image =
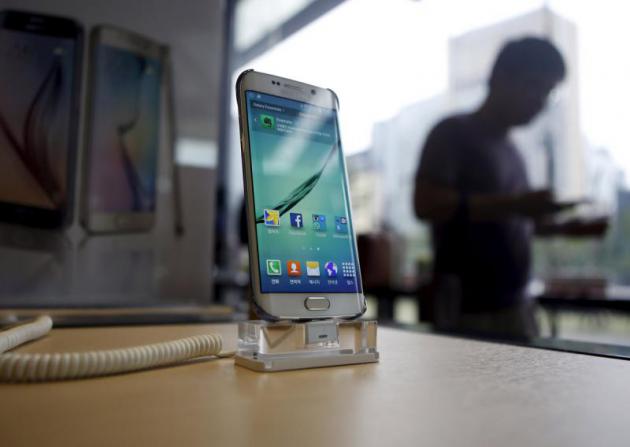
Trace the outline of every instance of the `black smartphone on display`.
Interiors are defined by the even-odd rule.
[[[67,18],[15,11],[2,11],[0,15],[0,114],[0,221],[40,228],[60,228],[70,223],[72,216],[78,131],[83,32],[79,23]]]
[[[90,34],[90,56],[87,135],[83,169],[84,186],[81,213],[81,223],[89,233],[114,233],[138,231],[147,231],[153,227],[156,211],[160,124],[164,67],[168,48],[144,36],[112,26],[98,26]]]

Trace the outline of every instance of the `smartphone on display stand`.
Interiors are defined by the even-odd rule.
[[[168,51],[163,45],[138,34],[110,26],[98,26],[92,32],[90,38],[90,59],[86,148],[83,166],[83,190],[81,212],[81,223],[89,233],[119,233],[151,230],[153,226],[156,212],[161,104],[165,55]]]
[[[332,90],[249,70],[239,76],[236,87],[238,104],[249,243],[250,266],[253,298],[257,312],[262,318],[296,320],[358,317],[365,312],[366,304],[362,289],[355,233],[353,229],[348,181],[339,131],[337,98]]]
[[[76,155],[77,151],[83,33],[81,26],[71,19],[16,11],[0,11],[0,139],[0,220],[14,224],[51,229],[62,228],[71,222],[73,205]]]

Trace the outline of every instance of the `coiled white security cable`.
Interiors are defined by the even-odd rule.
[[[219,335],[199,335],[172,341],[128,348],[98,351],[42,354],[3,353],[24,343],[46,335],[52,329],[52,319],[44,315],[32,322],[18,326],[0,333],[0,381],[9,382],[44,381],[84,378],[132,371],[171,364],[202,356],[220,356],[223,341]]]

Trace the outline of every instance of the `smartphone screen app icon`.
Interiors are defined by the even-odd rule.
[[[303,223],[303,218],[301,213],[290,213],[290,218],[291,226],[295,228],[303,228],[304,224]]]
[[[315,277],[319,277],[320,275],[320,265],[318,261],[308,261],[306,262],[307,272],[307,276]]]
[[[337,264],[332,261],[330,261],[325,264],[325,269],[327,277],[331,278],[335,278],[337,277],[338,269]]]
[[[321,214],[313,214],[312,217],[312,226],[313,230],[318,231],[326,231],[326,216]]]
[[[261,114],[260,117],[260,122],[263,128],[274,129],[275,127],[275,119],[273,116],[265,114]]]
[[[280,226],[280,218],[279,211],[277,210],[268,209],[264,209],[264,222],[265,226],[276,227]]]
[[[337,233],[347,233],[348,231],[348,222],[346,217],[344,216],[336,216],[335,219],[335,229]]]
[[[266,262],[267,275],[272,276],[280,276],[282,272],[281,271],[281,261],[279,260],[271,259],[267,259]]]
[[[356,276],[356,271],[355,264],[352,262],[342,262],[342,270],[343,276],[347,278]]]
[[[291,276],[301,276],[301,265],[299,261],[292,260],[288,260],[290,261],[287,261],[287,267],[288,275]]]

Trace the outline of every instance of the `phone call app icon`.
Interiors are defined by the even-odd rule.
[[[318,231],[326,231],[327,227],[326,226],[326,217],[325,215],[317,214],[313,214],[312,217],[312,226],[313,230]]]
[[[303,222],[303,218],[301,213],[290,213],[290,218],[291,226],[295,228],[303,228],[304,224]]]
[[[265,226],[276,227],[280,226],[280,215],[278,210],[266,209],[264,209],[264,222]]]
[[[301,276],[301,265],[299,261],[292,260],[288,260],[290,261],[287,261],[287,267],[288,275],[291,276]]]
[[[271,259],[267,259],[266,262],[267,275],[272,276],[280,276],[282,272],[281,271],[281,261],[279,260]]]

